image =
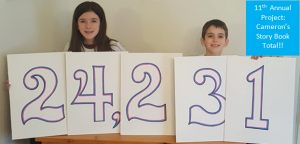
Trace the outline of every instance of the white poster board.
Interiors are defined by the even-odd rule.
[[[122,54],[121,59],[122,63],[121,66],[121,112],[122,110],[121,131],[121,135],[175,135],[175,126],[174,83],[174,57],[181,57],[183,54],[175,53],[167,53],[163,54],[157,53],[153,54],[149,53],[145,54],[141,53],[129,53],[127,54]]]
[[[225,104],[226,74],[227,56],[216,56],[218,57],[208,56],[206,57],[200,56],[198,57],[181,57],[175,58],[175,94],[176,116],[176,142],[194,142],[217,141],[223,141],[224,131],[224,123],[225,119],[224,115],[225,111]]]
[[[66,112],[65,99],[65,58],[64,53],[39,53],[35,54],[15,54],[7,56],[9,80],[11,86],[9,91],[10,97],[11,122],[12,134],[12,139],[20,139],[38,137],[58,135],[67,134]]]
[[[120,58],[121,52],[94,52],[76,53],[68,52],[66,55],[66,67],[67,89],[68,123],[68,135],[89,134],[116,133],[119,133],[120,113],[119,103],[120,97]]]
[[[227,78],[226,103],[225,126],[225,141],[240,142],[255,143],[278,144],[291,144],[293,140],[293,129],[294,125],[293,121],[294,115],[294,101],[295,79],[295,59],[291,58],[270,58],[266,57],[256,60],[252,60],[248,57],[228,57]]]

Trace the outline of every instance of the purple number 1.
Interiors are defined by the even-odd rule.
[[[247,128],[260,129],[264,130],[268,130],[269,126],[269,119],[262,119],[262,113],[263,95],[263,80],[264,70],[264,66],[261,66],[261,67],[255,70],[248,74],[247,79],[248,82],[252,83],[253,87],[252,92],[252,113],[250,118],[248,117],[246,117],[245,122],[245,127]]]

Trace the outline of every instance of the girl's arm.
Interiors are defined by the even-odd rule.
[[[110,42],[112,50],[115,51],[126,51],[124,47],[122,46],[120,42],[115,41],[111,40]]]

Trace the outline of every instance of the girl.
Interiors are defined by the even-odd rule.
[[[95,51],[93,52],[108,51],[126,51],[119,42],[113,39],[110,39],[106,34],[107,26],[106,19],[104,11],[100,5],[94,2],[87,1],[78,5],[75,10],[73,15],[72,26],[72,32],[71,41],[66,44],[64,51],[79,52],[90,52]],[[7,88],[9,89],[11,85],[7,79]]]
[[[107,26],[106,19],[104,11],[100,5],[94,2],[87,1],[78,5],[75,10],[73,15],[72,26],[72,32],[71,41],[66,44],[64,51],[79,52],[91,52],[112,51],[126,51],[119,42],[113,39],[110,39],[106,34]],[[35,142],[34,138],[30,139],[30,144],[42,144],[39,142]],[[7,79],[7,88],[9,89],[11,85]]]
[[[100,5],[94,2],[91,2],[87,1],[82,3],[77,6],[74,12],[72,23],[72,33],[71,40],[65,47],[64,51],[81,52],[89,52],[93,51],[97,52],[102,51],[125,51],[125,50],[120,43],[115,40],[109,38],[106,34],[107,26],[106,19],[104,11]]]

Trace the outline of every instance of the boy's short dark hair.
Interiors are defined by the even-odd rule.
[[[212,19],[214,20],[211,20],[205,23],[205,24],[202,29],[202,38],[205,39],[205,35],[207,31],[210,26],[215,26],[216,28],[220,28],[224,30],[225,32],[225,37],[227,40],[228,36],[228,29],[226,25],[223,21],[216,19]]]

